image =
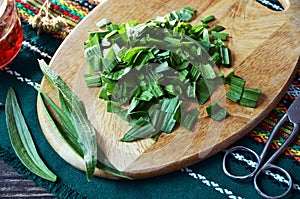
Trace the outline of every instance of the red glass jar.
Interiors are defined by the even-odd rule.
[[[15,0],[0,0],[0,69],[2,69],[13,60],[18,53],[21,47],[23,38],[23,32],[22,30],[21,23],[18,11],[15,2]]]

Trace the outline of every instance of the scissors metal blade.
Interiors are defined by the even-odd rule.
[[[289,120],[293,123],[300,124],[300,96],[298,96],[290,106],[286,113],[288,116]]]

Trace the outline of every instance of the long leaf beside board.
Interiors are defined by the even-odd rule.
[[[85,160],[86,170],[88,180],[90,181],[94,173],[96,167],[106,172],[115,176],[130,179],[132,179],[119,171],[111,164],[107,158],[103,156],[104,152],[97,148],[96,138],[96,134],[92,125],[88,119],[84,106],[80,99],[78,97],[68,86],[43,60],[39,60],[40,67],[45,76],[56,89],[58,90],[59,94],[61,108],[56,105],[41,89],[37,88],[39,95],[40,101],[46,114],[54,128],[61,136],[71,148],[76,153]],[[48,104],[60,120],[60,124],[54,116],[53,118],[45,105],[45,101]],[[97,159],[97,150],[102,159],[101,162]]]
[[[6,120],[7,126],[11,143],[17,155],[23,164],[31,171],[35,174],[41,177],[50,181],[56,181],[57,177],[53,172],[49,170],[40,157],[37,151],[24,118],[21,112],[21,110],[18,104],[14,90],[9,87],[5,106]]]
[[[45,76],[54,87],[60,92],[65,104],[71,112],[70,111],[72,121],[77,132],[80,140],[81,146],[84,156],[86,170],[87,178],[90,182],[94,173],[97,162],[97,150],[96,135],[95,131],[87,117],[85,109],[83,104],[76,94],[72,91],[66,83],[46,64],[44,60],[38,60],[40,67],[42,71]]]
[[[66,122],[63,118],[64,118],[63,114],[67,114],[63,111],[56,105],[54,103],[43,91],[38,88],[35,88],[39,91],[38,97],[45,113],[46,114],[49,121],[53,127],[55,131],[74,152],[82,158],[84,158],[80,145],[78,142],[78,135],[74,134],[74,132],[69,132],[68,127],[65,126],[58,121],[57,121],[55,117],[52,116],[46,105],[46,103],[50,106],[55,113],[56,115],[60,115],[62,116],[58,116],[61,120],[62,121]],[[115,176],[118,177],[130,179],[132,179],[115,168],[109,161],[104,158],[107,158],[103,156],[104,162],[105,163],[103,163],[98,160],[96,166],[98,168],[107,173]]]

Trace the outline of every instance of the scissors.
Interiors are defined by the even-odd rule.
[[[254,186],[257,192],[262,196],[266,198],[271,198],[275,199],[282,198],[288,195],[291,191],[293,187],[292,179],[290,175],[287,171],[280,167],[273,164],[273,163],[278,157],[288,146],[294,139],[298,133],[300,122],[300,97],[297,97],[284,115],[279,121],[274,128],[261,154],[259,155],[255,152],[247,147],[241,146],[236,146],[226,151],[226,153],[223,159],[223,170],[226,175],[234,179],[241,180],[245,180],[254,177]],[[266,175],[270,169],[277,171],[286,176],[288,181],[288,186],[287,190],[283,193],[279,195],[275,196],[271,196],[265,193],[259,185],[258,178],[262,175]],[[251,154],[255,157],[257,165],[253,171],[249,174],[245,175],[236,175],[229,171],[227,164],[228,155],[238,151],[242,152],[240,151],[246,152]],[[293,125],[293,130],[286,140],[269,159],[266,158],[268,151],[273,140],[276,134],[282,125],[289,120]]]

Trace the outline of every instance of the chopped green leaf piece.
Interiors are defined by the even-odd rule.
[[[231,57],[229,51],[229,49],[228,48],[224,46],[225,47],[221,47],[220,50],[221,53],[220,53],[222,60],[222,64],[226,66],[230,66],[231,64]]]
[[[183,70],[179,72],[179,79],[183,81],[186,80],[187,76],[189,73],[189,71],[187,70]]]
[[[230,86],[230,89],[228,93],[226,93],[226,97],[229,99],[234,102],[238,102],[241,98],[243,92],[243,88],[233,84],[233,85]]]
[[[107,112],[117,113],[121,110],[122,104],[118,102],[112,101],[108,101],[107,104]]]
[[[112,47],[110,47],[104,59],[102,59],[103,65],[103,72],[110,73],[114,68],[117,64],[118,62],[114,51]]]
[[[210,32],[215,31],[216,32],[220,32],[226,29],[224,28],[226,27],[224,27],[220,25],[216,25],[215,27],[210,30]]]
[[[222,120],[229,114],[225,109],[218,105],[219,100],[218,102],[217,100],[213,102],[208,106],[206,108],[206,112],[207,110],[208,116],[209,116],[215,120],[220,121]]]
[[[103,19],[96,23],[96,27],[97,25],[100,29],[101,28],[107,25],[110,25],[111,23],[108,19],[104,18]]]
[[[211,31],[212,38],[214,39],[218,39],[218,38],[224,41],[228,39],[227,38],[229,34],[227,33],[220,33],[215,31]]]
[[[106,100],[106,101],[110,100],[110,99],[107,93],[107,84],[104,85],[106,86],[103,86],[99,94],[99,98],[102,99]]]
[[[196,84],[196,94],[198,101],[198,103],[202,105],[203,104],[208,100],[212,93],[214,89],[214,85],[212,81],[206,80],[203,78],[201,78]]]
[[[171,133],[176,123],[176,120],[174,118],[174,114],[170,113],[165,113],[165,114],[162,127],[161,126],[161,130],[162,132]]]
[[[99,75],[89,74],[84,74],[84,78],[87,86],[90,87],[97,87],[102,86],[102,81],[100,76]]]
[[[192,82],[190,86],[189,84],[186,91],[187,95],[187,97],[192,99],[195,98],[196,98],[196,82]]]
[[[201,18],[201,22],[205,23],[209,22],[213,20],[215,20],[215,16],[213,15],[209,15],[207,16],[202,19]]]
[[[191,81],[197,81],[201,75],[201,72],[196,68],[198,67],[192,66],[192,68],[190,70],[190,77]]]
[[[150,138],[152,139],[152,140],[156,142],[161,134],[163,132],[159,132],[161,133],[158,133]]]
[[[187,112],[182,112],[181,115],[182,116],[181,119],[180,124],[184,127],[189,130],[192,130],[195,125],[198,121],[199,111],[197,109],[193,109]]]
[[[210,56],[210,60],[214,62],[216,64],[220,62],[221,60],[221,56],[219,52],[215,51],[211,57]]]
[[[216,75],[211,65],[209,64],[205,64],[200,66],[201,74],[203,77],[203,78],[208,79],[213,79],[217,76]]]
[[[166,88],[165,89],[166,93],[168,93],[168,94],[176,96],[176,93],[174,85],[168,85],[164,87]]]
[[[245,82],[243,79],[236,76],[232,76],[231,78],[230,89],[228,93],[226,93],[226,97],[233,101],[234,102],[238,102],[241,98],[243,93]]]
[[[231,77],[230,87],[232,85],[235,85],[239,87],[244,88],[246,81],[239,77],[235,76]]]
[[[179,97],[173,97],[175,98],[167,99],[169,98],[164,98],[162,102],[161,109],[166,112],[169,113],[175,113],[176,111],[179,107],[181,103],[178,98]]]
[[[210,40],[209,31],[206,29],[204,29],[202,35],[203,33],[203,39],[202,40],[210,44]]]
[[[168,64],[169,63],[165,61],[165,62],[162,63],[155,68],[155,72],[158,73],[164,72],[170,70],[170,68]]]
[[[224,82],[225,84],[229,84],[229,86],[231,82],[231,78],[236,75],[234,73],[234,72],[230,72],[225,78]]]
[[[125,142],[129,142],[137,140],[143,138],[151,137],[158,133],[157,131],[152,125],[149,121],[145,120],[142,118],[140,118],[131,128],[120,140],[121,141]]]
[[[88,47],[85,48],[84,53],[86,59],[89,67],[89,72],[91,73],[102,70],[102,63],[101,59],[102,53],[99,44],[95,44],[95,45]],[[91,44],[91,43],[92,42],[88,43]]]
[[[136,99],[144,101],[149,101],[154,97],[152,93],[148,91],[146,91],[142,92],[142,94]]]
[[[254,88],[244,88],[244,91],[242,97],[240,101],[240,105],[248,107],[255,108],[258,101],[260,97],[262,92],[261,91],[260,89]]]

